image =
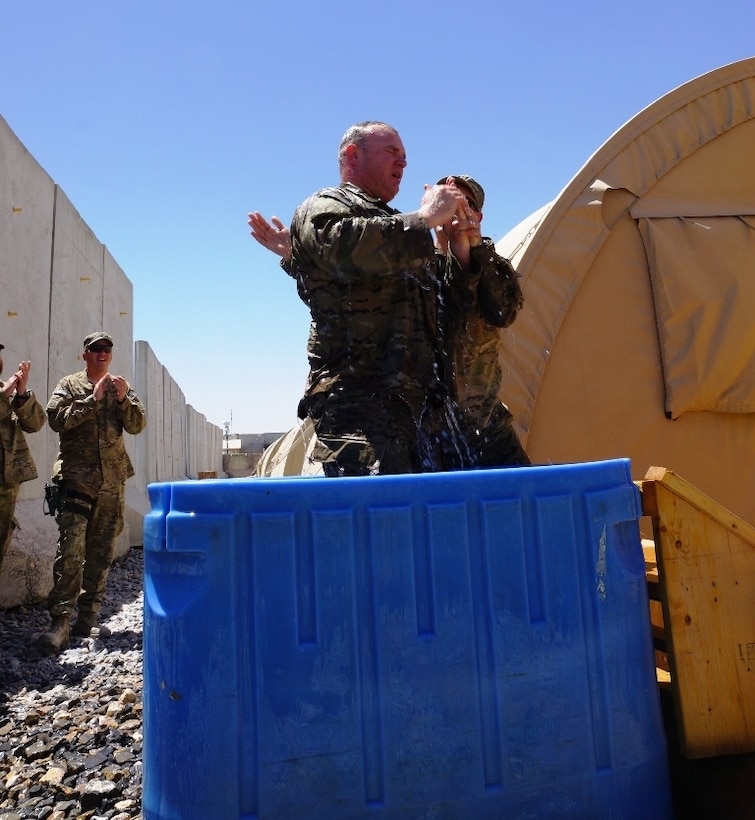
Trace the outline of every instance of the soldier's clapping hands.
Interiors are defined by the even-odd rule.
[[[109,373],[105,373],[96,383],[93,392],[96,400],[101,400],[108,391],[113,392],[118,402],[123,401],[129,389],[129,385],[125,378],[119,375],[113,376]]]

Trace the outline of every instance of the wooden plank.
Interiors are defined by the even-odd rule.
[[[654,541],[647,539],[642,539],[642,547],[644,556],[646,580],[648,587],[648,593],[651,600],[660,601],[660,595],[658,568]]]
[[[654,647],[665,652],[667,651],[667,642],[665,626],[663,615],[662,605],[660,600],[649,600],[650,608],[650,618]]]
[[[655,490],[656,486],[663,486],[665,490],[683,500],[685,505],[704,515],[727,531],[734,533],[752,547],[755,547],[755,528],[743,520],[685,480],[667,468],[650,467],[643,481],[638,482],[642,491],[642,505],[644,514],[650,516],[658,516]]]
[[[652,518],[662,608],[680,746],[685,757],[696,758],[755,751],[755,529],[672,472],[662,468],[651,468],[641,485],[643,511]]]
[[[660,602],[660,586],[658,568],[656,556],[655,541],[648,539],[642,539],[642,546],[644,558],[646,579],[649,601],[649,611],[654,648],[666,652],[666,640],[662,606]]]
[[[656,673],[657,683],[661,686],[670,686],[671,680],[670,672],[659,667],[656,667]]]

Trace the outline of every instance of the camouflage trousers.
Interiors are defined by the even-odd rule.
[[[415,406],[400,396],[389,394],[351,394],[347,397],[333,395],[316,397],[310,404],[308,411],[313,421],[317,439],[312,455],[313,460],[322,463],[324,474],[330,477],[401,474],[429,471],[429,441],[421,421],[424,408]]]
[[[4,484],[0,483],[0,570],[2,567],[3,560],[17,525],[14,515],[15,507],[20,484]]]
[[[506,405],[500,404],[491,417],[487,425],[480,431],[476,427],[470,437],[477,452],[477,464],[479,468],[512,467],[531,465],[531,461],[524,449],[513,426],[513,418]]]
[[[98,614],[103,601],[109,569],[115,554],[116,541],[123,529],[123,518],[125,489],[123,484],[101,486],[95,494],[91,487],[78,486],[69,482],[62,482],[62,509],[56,516],[59,532],[56,555],[53,567],[53,588],[48,597],[48,606],[51,616],[72,615],[77,605],[80,613]]]
[[[478,423],[472,415],[450,401],[432,415],[430,423],[436,451],[440,453],[439,459],[444,470],[480,469],[525,466],[531,464],[513,426],[513,416],[503,403],[498,404],[484,424]]]

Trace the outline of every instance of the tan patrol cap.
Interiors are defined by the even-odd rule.
[[[83,349],[86,350],[96,342],[101,341],[113,346],[113,339],[109,334],[103,331],[97,331],[86,336],[83,343]]]
[[[481,185],[469,175],[447,175],[439,180],[436,184],[445,184],[449,176],[452,176],[454,180],[467,190],[476,206],[476,211],[482,211],[485,197],[484,191]]]

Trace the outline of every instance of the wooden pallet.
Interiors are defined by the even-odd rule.
[[[657,563],[655,541],[643,538],[642,545],[645,563],[645,572],[649,598],[651,627],[655,653],[656,675],[659,686],[664,687],[670,686],[670,670],[668,662],[668,649],[660,593],[660,582]]]
[[[653,466],[637,485],[641,491],[643,514],[652,518],[654,541],[643,541],[659,680],[671,687],[681,752],[688,758],[710,757],[755,751],[755,529],[670,470]],[[657,660],[665,656],[668,660],[666,672]]]

